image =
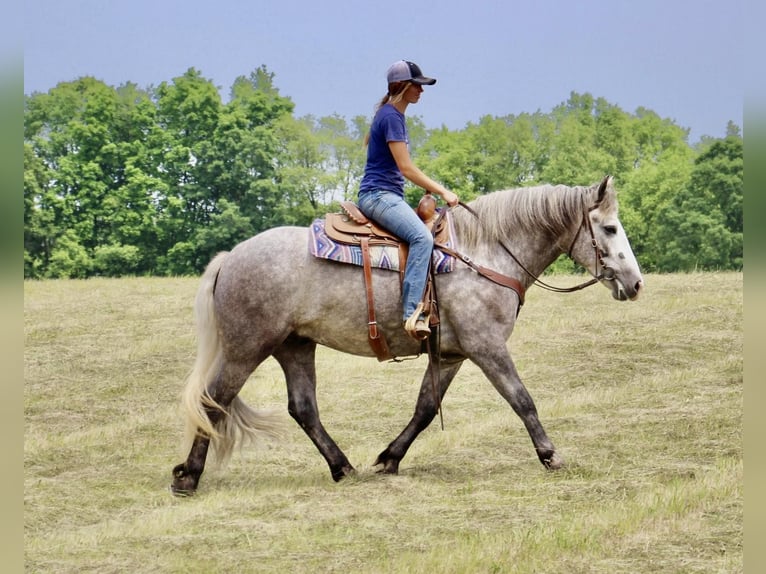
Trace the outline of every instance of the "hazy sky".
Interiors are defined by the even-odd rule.
[[[567,100],[572,91],[600,97],[632,114],[640,105],[691,130],[690,144],[703,135],[722,137],[729,119],[741,126],[745,78],[743,28],[745,0],[714,1],[702,0],[559,0],[516,2],[507,0],[369,1],[220,0],[216,2],[193,0],[26,0],[23,36],[25,93],[44,92],[61,82],[88,75],[114,86],[130,81],[144,87],[170,81],[193,66],[220,88],[225,101],[234,79],[264,65],[274,74],[277,88],[296,103],[296,115],[371,116],[375,102],[385,93],[385,70],[397,58],[418,62],[425,74],[439,79],[407,113],[421,116],[428,127],[462,128],[484,116],[544,112]]]

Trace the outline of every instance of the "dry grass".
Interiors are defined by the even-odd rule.
[[[358,475],[335,485],[321,456],[294,423],[283,442],[244,451],[225,469],[207,468],[197,497],[179,500],[168,495],[171,467],[182,460],[177,400],[194,352],[191,309],[196,279],[135,279],[25,283],[25,555],[27,572],[189,572],[385,572],[390,573],[473,572],[742,572],[743,461],[742,446],[743,277],[740,273],[649,276],[644,299],[630,304],[615,303],[602,287],[567,296],[532,289],[509,346],[549,434],[569,464],[565,470],[549,473],[538,462],[522,424],[473,365],[465,365],[444,402],[445,432],[435,423],[414,443],[397,476],[377,475],[369,464],[410,418],[425,360],[383,365],[322,349],[318,361],[320,407],[325,425],[358,469]],[[287,410],[282,374],[271,360],[256,372],[242,394],[253,405]],[[574,283],[574,278],[556,277],[556,284]]]

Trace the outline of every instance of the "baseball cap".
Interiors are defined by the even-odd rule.
[[[389,84],[394,82],[409,81],[421,85],[432,85],[436,83],[436,79],[423,76],[422,72],[419,66],[412,62],[404,60],[399,60],[390,66],[387,72],[387,80]]]

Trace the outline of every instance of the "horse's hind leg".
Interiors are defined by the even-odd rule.
[[[315,343],[307,339],[291,337],[280,346],[274,355],[285,373],[288,393],[288,412],[306,433],[326,460],[329,466],[333,479],[338,481],[355,471],[347,458],[327,432],[320,421],[316,398]]]
[[[205,406],[204,411],[211,425],[215,428],[224,416],[228,416],[221,410],[227,408],[238,394],[250,374],[255,368],[255,364],[247,364],[224,362],[207,390],[210,396],[220,407]],[[189,496],[195,492],[204,469],[209,449],[211,438],[208,434],[197,429],[189,453],[185,462],[176,466],[172,471],[173,481],[170,488],[172,493],[178,496]]]
[[[204,468],[211,439],[207,436],[198,434],[195,438],[190,451],[185,462],[174,467],[172,472],[173,478],[170,488],[172,493],[177,496],[190,496],[195,493]]]
[[[439,370],[438,392],[434,388],[434,384],[430,367],[426,371],[423,378],[414,414],[408,424],[395,440],[391,442],[385,450],[379,454],[373,466],[382,465],[381,473],[397,474],[400,461],[403,459],[410,446],[421,432],[428,427],[438,412],[441,401],[462,364],[462,359],[460,362],[449,364],[442,363]],[[437,402],[436,392],[439,393]]]

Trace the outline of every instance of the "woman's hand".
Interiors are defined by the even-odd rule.
[[[453,192],[445,189],[445,193],[441,194],[442,199],[451,207],[455,207],[459,203],[459,199],[457,195]]]

